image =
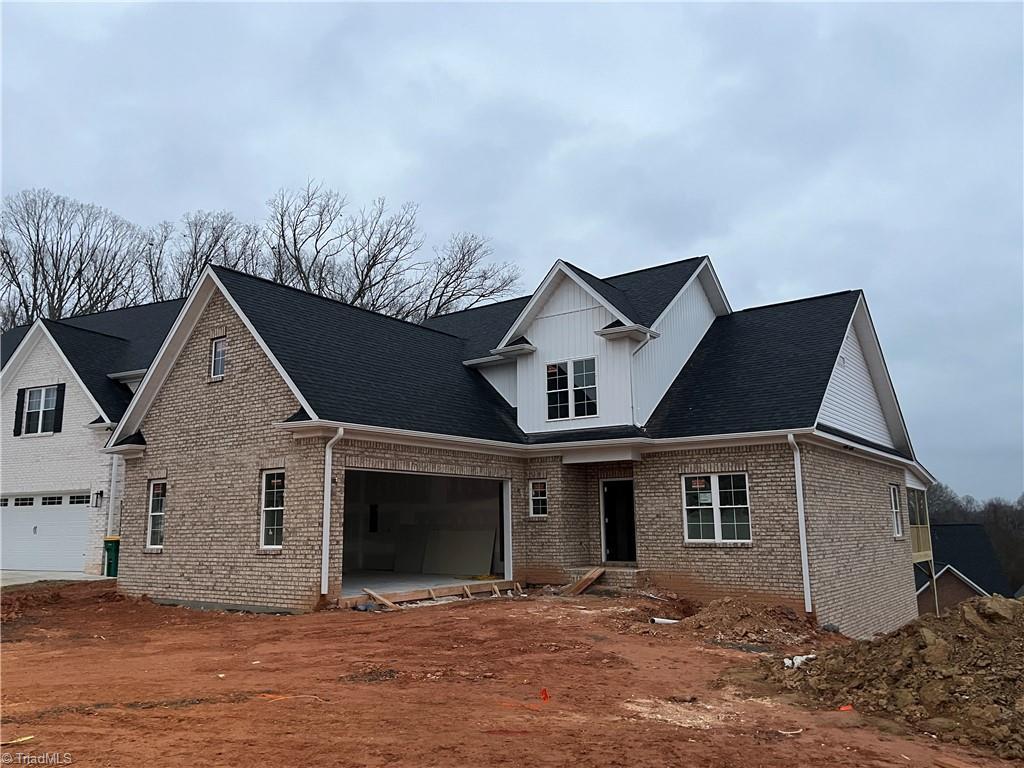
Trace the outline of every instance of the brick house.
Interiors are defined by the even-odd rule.
[[[119,587],[129,593],[185,604],[280,610],[307,610],[376,585],[441,586],[471,576],[563,583],[594,565],[605,565],[608,583],[661,585],[700,599],[729,595],[789,603],[856,637],[892,629],[917,616],[912,562],[931,563],[926,511],[917,499],[933,478],[917,463],[862,292],[850,291],[734,312],[708,259],[700,257],[602,279],[559,260],[532,295],[410,324],[219,267],[208,268],[186,302],[105,450],[125,459]]]

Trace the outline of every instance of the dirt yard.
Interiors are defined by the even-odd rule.
[[[485,766],[743,766],[944,766],[1011,765],[852,711],[810,710],[759,681],[758,655],[743,643],[729,643],[674,624],[668,632],[646,623],[647,615],[673,606],[628,598],[580,597],[481,598],[390,613],[327,612],[293,617],[200,612],[120,598],[109,581],[33,587],[3,592],[2,679],[2,741],[34,736],[33,740],[0,748],[3,753],[66,753],[80,766],[180,765]],[[816,637],[805,644],[805,651],[829,640]]]

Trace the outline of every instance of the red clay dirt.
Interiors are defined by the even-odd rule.
[[[0,748],[2,753],[68,753],[81,766],[176,765],[487,766],[741,766],[745,768],[815,766],[960,766],[1010,765],[853,712],[809,710],[756,682],[758,655],[704,642],[690,631],[636,632],[659,603],[628,598],[582,597],[481,598],[374,615],[340,610],[297,616],[202,612],[122,598],[109,582],[3,591],[2,601],[21,611],[3,609],[2,664],[2,741],[33,735],[32,741]]]

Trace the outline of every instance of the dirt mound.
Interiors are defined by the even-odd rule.
[[[104,579],[85,581],[41,581],[28,584],[5,587],[0,591],[0,623],[9,623],[59,602],[66,601],[77,603],[84,601],[116,602],[129,599],[116,591],[116,581]]]
[[[696,631],[708,639],[721,644],[760,645],[771,647],[782,647],[796,645],[805,642],[817,634],[817,629],[812,621],[789,607],[753,604],[730,598],[724,598],[709,603],[692,616],[681,621],[678,626],[682,629]]]
[[[36,607],[56,603],[61,599],[60,586],[49,586],[44,588],[17,590],[3,590],[0,594],[0,623],[5,623],[21,618],[26,612]]]
[[[826,652],[816,661],[795,670],[783,670],[773,664],[770,675],[830,706],[852,705],[860,711],[884,714],[914,725],[945,740],[987,747],[1002,757],[1024,759],[1024,601],[995,596],[966,601],[941,617],[925,616],[888,635],[869,641],[854,642]]]

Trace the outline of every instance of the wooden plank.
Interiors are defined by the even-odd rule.
[[[494,596],[499,597],[501,596],[501,594],[497,587],[493,582],[491,585],[492,591]]]
[[[590,587],[605,572],[605,568],[601,567],[595,567],[588,572],[581,578],[564,589],[561,594],[569,596],[575,596],[580,594]]]
[[[463,586],[463,590],[466,598],[472,598],[472,594],[468,586]]]
[[[377,602],[382,604],[391,609],[399,610],[399,606],[386,597],[380,595],[370,589],[364,588],[363,591]]]
[[[413,602],[454,596],[465,596],[467,589],[472,593],[490,593],[492,583],[500,590],[511,589],[515,582],[503,580],[494,582],[473,582],[467,586],[461,585],[427,588],[396,593],[388,593],[384,595],[393,603]],[[371,598],[367,595],[342,597],[337,604],[339,608],[351,608],[363,603],[371,602]]]
[[[436,601],[437,597],[433,589],[428,588],[427,591],[431,599]]]

